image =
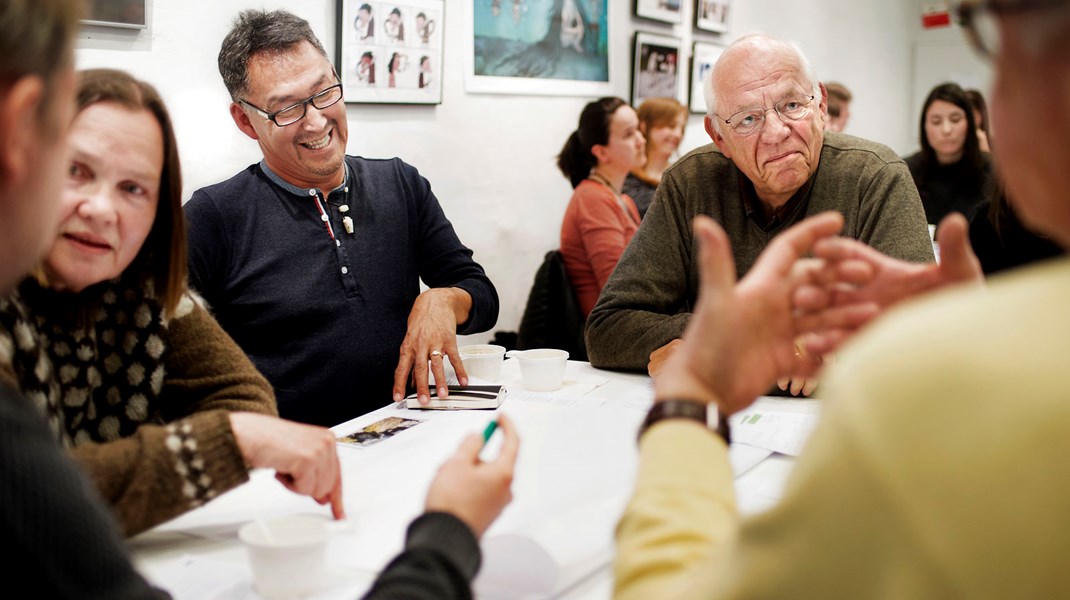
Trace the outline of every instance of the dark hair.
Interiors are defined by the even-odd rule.
[[[363,3],[359,8],[358,11],[360,10],[364,10],[371,14],[372,10],[371,6],[367,3]]]
[[[401,55],[397,52],[394,52],[388,62],[388,72],[394,73],[397,68],[396,64]]]
[[[152,279],[156,294],[168,315],[173,315],[186,288],[187,257],[186,252],[186,236],[182,205],[182,176],[177,145],[169,113],[162,99],[154,87],[121,71],[109,69],[92,69],[81,72],[77,93],[77,113],[81,112],[92,105],[103,102],[113,102],[131,110],[147,110],[155,117],[163,133],[163,165],[157,209],[153,225],[133,264],[144,270]]]
[[[980,172],[983,168],[985,160],[978,141],[972,108],[963,89],[957,84],[948,82],[936,86],[928,95],[922,107],[919,125],[921,148],[926,168],[936,165],[937,161],[935,152],[928,140],[925,127],[927,110],[937,99],[950,103],[962,109],[965,113],[967,124],[966,136],[964,141],[962,161]]]
[[[32,75],[42,78],[45,88],[46,95],[51,95],[55,79],[63,70],[71,68],[74,63],[73,46],[83,8],[82,2],[67,0],[4,0],[0,5],[0,87],[13,83],[25,76]],[[43,117],[45,109],[51,106],[51,102],[41,102],[38,115]],[[60,123],[44,123],[49,129],[58,131]]]
[[[284,10],[267,11],[251,9],[240,12],[230,31],[224,39],[218,57],[218,67],[226,88],[235,102],[248,91],[248,62],[254,56],[261,53],[281,54],[289,51],[302,42],[307,41],[326,59],[327,54],[306,20]]]
[[[396,15],[400,18],[401,17],[401,13],[399,9],[400,8],[395,7],[389,14],[392,15]]]
[[[981,122],[974,124],[983,131],[991,144],[991,136],[989,126],[989,121],[986,102],[981,92],[975,89],[966,89],[964,92],[973,110],[981,115]]]
[[[557,165],[575,189],[589,174],[591,169],[597,162],[591,151],[594,145],[605,145],[609,141],[610,124],[614,113],[622,106],[626,105],[625,101],[617,97],[603,97],[586,105],[580,115],[578,128],[569,137],[557,158]]]

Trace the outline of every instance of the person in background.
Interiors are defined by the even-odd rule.
[[[646,163],[631,170],[626,178],[622,187],[622,192],[632,198],[642,219],[653,200],[655,191],[664,171],[668,167],[682,140],[687,119],[687,108],[673,98],[664,98],[657,97],[644,100],[637,111],[640,131],[646,139]]]
[[[928,224],[937,224],[950,212],[959,212],[966,215],[994,193],[995,182],[989,159],[980,149],[972,108],[962,88],[953,83],[944,83],[931,90],[923,105],[919,127],[921,150],[905,159],[921,197]]]
[[[828,377],[821,420],[796,464],[779,502],[763,514],[741,519],[736,510],[726,443],[707,427],[702,408],[716,406],[723,415],[744,408],[779,370],[796,368],[791,344],[803,320],[791,318],[807,291],[784,284],[796,258],[809,247],[837,273],[851,260],[874,277],[859,287],[825,289],[804,303],[814,309],[829,301],[876,301],[878,307],[929,286],[948,260],[972,272],[963,216],[952,214],[940,223],[941,267],[919,270],[848,239],[821,238],[837,225],[814,220],[770,248],[751,273],[735,286],[727,240],[709,222],[695,224],[703,249],[702,294],[684,343],[655,383],[656,402],[641,440],[636,491],[617,530],[616,599],[640,598],[1050,598],[1063,596],[1070,587],[1070,573],[1060,562],[1070,551],[1070,482],[1058,475],[1070,459],[1070,440],[1063,434],[1070,425],[1070,382],[1064,374],[1070,359],[1070,315],[1063,304],[1070,291],[1070,260],[1053,261],[980,285],[945,291],[887,314],[844,349]],[[1069,1],[981,0],[953,5],[976,48],[996,64],[991,117],[998,133],[992,151],[1008,195],[1025,223],[1070,248],[1069,147],[1070,14]],[[674,405],[698,408],[684,416]]]
[[[928,262],[935,260],[921,204],[905,163],[886,146],[825,129],[825,91],[800,49],[789,43],[759,34],[739,38],[723,52],[704,82],[707,111],[704,124],[713,144],[694,149],[666,170],[648,214],[613,272],[587,322],[584,339],[591,364],[599,368],[645,370],[653,376],[677,346],[697,297],[697,263],[691,223],[696,215],[710,215],[730,233],[737,270],[745,275],[761,252],[779,233],[810,215],[834,209],[846,217],[845,234],[907,261]],[[795,380],[787,386],[792,393],[801,393],[809,386]]]
[[[569,136],[558,157],[558,167],[575,189],[562,221],[560,249],[565,268],[584,316],[588,316],[618,260],[639,226],[640,216],[634,201],[621,188],[629,172],[645,163],[645,141],[636,112],[620,98],[606,97],[587,104],[581,113],[578,128]]]
[[[1065,250],[1047,236],[1040,234],[1023,223],[1016,209],[1009,201],[1005,193],[1000,193],[994,198],[978,206],[970,217],[969,234],[970,242],[986,276],[991,275],[1064,254]]]
[[[415,168],[398,159],[369,159],[347,156],[348,123],[340,79],[307,21],[285,11],[242,11],[220,47],[219,69],[232,101],[229,112],[237,128],[258,144],[264,158],[224,182],[198,190],[186,204],[191,287],[201,293],[224,329],[235,339],[275,390],[281,417],[329,427],[405,397],[410,381],[423,404],[429,402],[429,370],[439,396],[447,396],[444,362],[448,355],[462,385],[468,382],[457,348],[457,336],[487,331],[497,320],[498,298],[494,286],[456,234],[427,181]]]
[[[80,73],[76,115],[70,132],[70,158],[57,235],[41,267],[0,303],[0,346],[13,349],[1,366],[47,419],[54,435],[86,470],[119,517],[125,535],[132,535],[198,506],[247,480],[249,468],[271,468],[288,488],[331,505],[335,518],[343,518],[341,476],[333,435],[324,429],[278,420],[271,387],[185,285],[185,235],[181,204],[181,173],[176,142],[168,111],[154,88],[117,70],[88,70]]]
[[[843,132],[847,125],[850,115],[850,106],[853,96],[849,89],[841,83],[833,82],[825,82],[825,87],[828,97],[828,105],[827,110],[829,118],[826,125],[827,129],[837,132]]]
[[[989,125],[987,105],[983,95],[979,90],[973,89],[966,89],[964,92],[972,108],[977,134],[979,146],[983,152],[990,153],[990,144],[991,134]]]

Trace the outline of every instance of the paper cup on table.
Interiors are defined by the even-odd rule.
[[[488,344],[462,346],[458,350],[465,370],[468,376],[491,382],[497,382],[500,378],[502,365],[506,350],[503,346]]]
[[[567,360],[569,355],[567,351],[555,349],[534,349],[522,351],[514,351],[509,355],[518,359],[523,382],[524,388],[530,391],[540,392],[553,391],[562,388]]]
[[[247,549],[251,563],[256,591],[265,598],[272,599],[294,598],[313,593],[323,586],[325,574],[324,570],[329,532],[328,522],[320,517],[305,515],[297,515],[255,521],[247,524],[239,530],[239,538]]]

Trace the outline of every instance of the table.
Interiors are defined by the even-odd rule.
[[[647,376],[603,371],[573,360],[567,365],[565,386],[557,392],[540,394],[523,391],[515,359],[505,361],[502,379],[510,393],[500,409],[516,421],[522,443],[513,488],[514,500],[483,538],[484,563],[474,585],[479,598],[561,598],[581,600],[610,598],[612,587],[610,567],[613,549],[613,529],[633,489],[636,460],[636,430],[653,398],[652,384]],[[405,527],[422,510],[426,489],[441,462],[452,453],[465,433],[482,430],[495,411],[413,411],[391,405],[332,428],[339,436],[389,416],[418,419],[422,422],[370,447],[339,446],[348,521],[332,524],[327,581],[313,599],[358,598],[370,585],[378,571],[402,548]],[[253,519],[296,513],[329,514],[329,510],[280,486],[269,471],[257,470],[248,483],[187,514],[130,540],[136,566],[152,581],[180,599],[257,599],[247,559],[236,530]],[[783,444],[789,452],[799,443],[793,437],[816,421],[817,402],[763,399],[733,419],[742,438],[768,445]],[[756,512],[776,501],[794,461],[789,457],[742,444],[733,444],[732,457],[742,512]]]

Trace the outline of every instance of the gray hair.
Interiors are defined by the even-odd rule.
[[[716,76],[726,59],[736,53],[744,51],[744,46],[762,46],[766,48],[783,50],[794,56],[798,62],[801,73],[811,84],[815,99],[820,98],[820,83],[809,61],[795,42],[777,39],[763,34],[749,34],[739,38],[729,45],[718,59],[703,82],[703,88],[704,96],[707,107],[707,113],[720,133],[723,120],[716,116],[717,106],[717,100],[715,86]]]
[[[218,67],[225,85],[233,100],[237,100],[248,91],[248,62],[255,55],[266,52],[276,54],[287,52],[303,41],[307,41],[326,58],[327,54],[306,20],[284,10],[267,11],[251,9],[241,12],[235,20],[234,25],[223,41],[218,57]]]

